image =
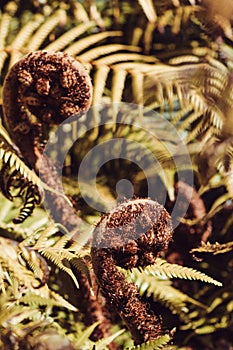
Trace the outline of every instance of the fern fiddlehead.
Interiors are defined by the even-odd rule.
[[[60,182],[55,168],[49,159],[44,156],[42,158],[43,149],[41,149],[40,140],[42,137],[42,125],[52,126],[58,125],[70,116],[79,114],[89,108],[91,102],[92,90],[91,81],[83,66],[75,59],[67,54],[60,52],[36,51],[25,56],[12,67],[6,76],[3,87],[3,104],[4,120],[7,129],[13,141],[18,147],[26,163],[39,174],[41,178],[49,186],[62,193],[62,186]],[[45,198],[52,207],[51,213],[55,221],[59,221],[72,230],[76,228],[79,221],[75,211],[71,209],[64,198],[48,191],[45,191]]]
[[[164,208],[156,202],[149,199],[133,199],[118,205],[112,212],[103,216],[94,231],[92,250],[91,251],[93,268],[99,285],[103,294],[108,302],[119,314],[125,322],[131,333],[136,345],[151,340],[156,339],[164,333],[161,318],[154,314],[140,298],[136,285],[132,283],[127,283],[122,273],[118,270],[117,266],[130,269],[134,267],[144,267],[153,263],[158,255],[167,249],[169,243],[172,238],[172,226],[170,216]]]
[[[40,136],[42,123],[50,125],[58,125],[67,118],[73,115],[77,115],[81,112],[89,108],[91,101],[92,88],[90,79],[83,66],[76,60],[67,54],[59,52],[36,51],[29,54],[16,63],[10,70],[5,79],[3,87],[3,101],[4,119],[8,130],[12,139],[20,149],[24,157],[29,161],[31,166],[34,167],[36,158],[35,149],[33,158],[32,145],[36,146],[36,138]]]

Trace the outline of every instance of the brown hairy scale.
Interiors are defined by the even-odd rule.
[[[84,67],[74,58],[65,53],[59,52],[36,51],[29,54],[24,57],[11,68],[5,79],[3,87],[3,99],[4,121],[13,140],[17,144],[26,160],[34,167],[37,156],[31,152],[32,145],[36,146],[36,140],[39,136],[41,131],[41,124],[58,125],[72,115],[77,115],[85,111],[90,107],[92,95],[92,86],[90,78]]]
[[[117,268],[118,265],[125,268],[144,267],[154,263],[159,254],[167,250],[168,245],[172,238],[172,225],[170,216],[163,206],[149,199],[132,199],[119,205],[111,212],[103,216],[94,231],[92,247],[91,251],[93,267],[97,280],[103,294],[110,306],[114,308],[125,322],[133,337],[135,344],[140,344],[146,341],[155,339],[164,334],[161,317],[157,316],[140,298],[137,287],[132,283],[127,283],[124,276]]]
[[[9,71],[4,81],[3,88],[3,102],[4,122],[9,133],[13,141],[18,147],[26,163],[38,173],[43,181],[52,188],[59,192],[63,192],[62,184],[57,174],[56,169],[49,159],[43,154],[43,150],[40,145],[40,141],[42,125],[59,125],[69,117],[74,115],[78,117],[90,107],[92,95],[92,86],[90,78],[84,67],[74,58],[65,53],[59,52],[48,52],[43,50],[30,53],[17,62]],[[64,198],[48,191],[45,191],[45,198],[50,206],[51,214],[56,222],[60,222],[65,225],[68,229],[72,230],[77,228],[81,221],[77,216],[74,208],[71,208]]]

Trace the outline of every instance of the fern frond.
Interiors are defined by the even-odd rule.
[[[111,91],[111,99],[113,103],[117,103],[121,102],[122,98],[122,96],[125,84],[127,73],[125,70],[117,69],[118,70],[113,70],[113,77],[112,81],[113,87]],[[115,120],[115,116],[113,114],[113,120]]]
[[[125,332],[124,328],[123,330],[121,330],[109,336],[99,340],[96,342],[93,348],[93,350],[95,349],[96,350],[105,350],[108,345],[115,339],[123,333]]]
[[[217,286],[222,286],[222,283],[217,281],[211,277],[210,277],[203,273],[192,268],[187,267],[176,264],[171,264],[169,263],[165,260],[158,258],[155,263],[156,264],[146,267],[144,271],[149,274],[153,276],[157,276],[162,278],[166,277],[171,278],[179,278],[186,279],[197,280],[208,283],[212,283],[216,285]]]
[[[57,194],[60,195],[65,198],[70,205],[72,205],[71,204],[69,200],[64,194],[60,193],[52,188],[50,187],[39,178],[34,171],[29,168],[19,156],[14,148],[13,143],[9,144],[5,138],[4,130],[0,128],[1,132],[0,133],[0,159],[2,159],[2,162],[6,164],[6,165],[9,164],[10,170],[9,170],[11,174],[13,173],[14,169],[26,180],[24,181],[30,182],[39,188],[44,188],[44,189]]]
[[[154,340],[149,341],[145,343],[143,343],[139,345],[128,348],[126,349],[133,350],[152,350],[150,349],[156,350],[160,350],[169,343],[170,339],[171,341],[171,337],[169,334],[165,334]],[[169,349],[172,349],[172,347],[170,348],[169,346]]]
[[[55,307],[53,306],[60,307],[64,307],[68,309],[73,311],[77,311],[77,310],[74,306],[67,302],[64,298],[53,292],[53,295],[52,292],[48,298],[34,293],[33,292],[29,292],[17,300],[17,302],[20,303],[26,304],[35,309],[41,307],[41,306],[50,307]],[[55,299],[55,294],[56,294],[56,298]],[[60,297],[58,299],[57,295],[58,296]]]
[[[91,335],[95,329],[99,324],[101,322],[95,322],[90,326],[83,330],[81,335],[80,336],[76,342],[75,340],[75,346],[77,349],[81,349],[83,346],[88,340]]]
[[[144,270],[133,269],[129,274],[126,270],[120,269],[126,276],[128,281],[135,283],[138,287],[139,292],[141,296],[145,296],[148,298],[153,297],[153,300],[157,301],[164,305],[165,307],[169,308],[172,313],[179,315],[180,319],[185,319],[186,315],[189,310],[189,305],[195,305],[202,308],[206,308],[206,306],[202,304],[188,295],[184,293],[172,286],[172,282],[163,278],[148,274],[148,272]]]
[[[82,63],[90,62],[94,60],[95,61],[98,57],[102,56],[106,57],[109,54],[114,53],[112,52],[127,51],[139,52],[142,50],[137,46],[128,45],[120,44],[108,44],[93,48],[82,54],[77,57]]]
[[[72,42],[78,37],[85,33],[88,29],[92,28],[95,24],[94,22],[88,21],[86,23],[82,23],[75,27],[69,30],[55,40],[49,44],[43,49],[53,51],[59,51],[63,50],[66,46]]]
[[[97,65],[101,64],[112,65],[116,63],[125,62],[123,61],[127,62],[127,68],[128,66],[130,71],[130,61],[137,62],[142,61],[140,62],[150,63],[154,63],[158,61],[152,56],[146,55],[142,55],[138,53],[134,53],[128,52],[130,53],[117,53],[104,57],[98,59],[94,61],[94,64],[98,64]],[[139,50],[136,46],[136,50],[139,51]],[[121,68],[123,68],[118,65],[117,67]]]
[[[139,72],[137,73],[134,71],[131,72],[132,84],[132,90],[136,105],[137,104],[143,106],[143,97],[144,99],[143,93],[144,95],[143,86],[143,82],[144,78],[143,74]],[[141,119],[142,122],[142,116],[140,119]]]
[[[100,65],[94,75],[94,84],[93,95],[92,104],[93,106],[97,106],[101,100],[101,99],[103,95],[107,80],[108,75],[110,71],[110,67],[109,67],[106,65]]]
[[[39,250],[40,254],[42,255],[52,262],[60,269],[66,272],[71,277],[77,288],[79,288],[79,284],[71,268],[71,266],[73,266],[84,274],[87,278],[90,284],[91,284],[91,280],[89,270],[86,264],[83,260],[84,259],[80,258],[74,254],[64,249],[62,250],[51,247],[50,248],[46,248],[42,249]]]
[[[18,281],[20,285],[24,285],[27,289],[31,290],[32,289],[38,285],[38,280],[32,271],[28,270],[23,264],[18,261],[18,253],[17,255],[18,248],[16,242],[0,237],[1,245],[4,249],[5,250],[1,253],[0,258],[0,264],[2,268],[3,271],[7,271],[7,272],[10,276]]]
[[[5,13],[1,14],[0,25],[0,49],[3,50],[6,45],[6,40],[9,30],[9,28],[11,21],[13,13],[9,14],[8,12],[3,12]]]
[[[221,71],[211,60],[211,64],[207,63],[191,64],[184,64],[177,66],[172,66],[156,65],[149,70],[144,72],[145,76],[144,87],[146,99],[152,98],[152,91],[159,91],[159,95],[154,94],[154,99],[158,101],[163,109],[167,102],[171,110],[173,110],[174,102],[178,100],[182,109],[192,106],[193,112],[186,117],[181,111],[178,116],[183,119],[177,126],[178,128],[187,129],[187,124],[189,132],[186,142],[194,140],[199,134],[208,135],[210,126],[212,128],[211,132],[217,135],[222,128],[225,121],[224,108],[229,108],[232,103],[232,98],[228,93],[231,76],[229,72],[225,66],[221,65]],[[151,78],[155,84],[147,85]],[[221,98],[221,103],[215,103]],[[204,86],[208,80],[208,87]],[[178,119],[176,114],[176,117],[172,118],[174,124],[174,118]],[[224,99],[221,97],[224,95]],[[145,103],[147,103],[145,98]]]
[[[173,314],[177,314],[181,318],[183,318],[183,314],[186,314],[189,310],[188,304],[195,305],[204,308],[204,306],[200,303],[186,294],[177,289],[172,286],[170,281],[165,281],[157,279],[153,276],[146,275],[146,273],[142,275],[136,274],[133,277],[133,282],[138,286],[140,294],[148,297],[152,296],[154,300],[159,302],[169,308]]]
[[[10,46],[12,51],[9,66],[10,67],[19,60],[22,56],[22,50],[28,42],[31,37],[33,32],[40,26],[44,19],[43,15],[38,14],[34,16],[33,20],[29,20],[20,30],[13,41],[11,42]]]
[[[104,32],[90,35],[88,37],[78,40],[79,41],[73,44],[72,44],[67,48],[63,51],[70,55],[75,56],[79,54],[82,51],[90,46],[110,37],[117,37],[122,36],[122,32],[118,31],[108,31]]]
[[[167,262],[167,261],[160,258],[157,258],[155,264],[152,265],[147,267],[143,270],[140,271],[144,272],[152,276],[157,276],[161,278],[177,278],[195,280],[199,280],[207,283],[211,283],[217,286],[222,286],[222,283],[214,279],[199,271],[192,268],[185,267],[177,264],[172,264]],[[134,270],[133,268],[132,271]]]
[[[36,230],[28,237],[23,241],[19,244],[25,246],[32,246],[33,244],[33,249],[36,250],[43,249],[44,247],[48,247],[49,244],[50,246],[50,241],[51,239],[53,245],[55,240],[56,243],[54,236],[54,235],[58,233],[58,229],[55,223],[48,223],[48,225],[42,226],[43,227]]]
[[[157,16],[155,8],[152,0],[138,0],[149,22],[154,23],[156,23],[157,19]]]
[[[229,252],[233,250],[233,241],[232,241],[225,243],[221,244],[217,242],[212,244],[210,242],[204,243],[206,242],[201,242],[201,246],[196,248],[191,249],[191,253],[212,253],[213,255],[222,254]]]
[[[6,327],[7,323],[12,324],[19,324],[25,320],[29,319],[29,320],[33,319],[37,320],[41,319],[42,321],[42,316],[40,311],[38,309],[34,310],[27,307],[19,306],[13,304],[6,309],[7,308],[2,309],[0,313],[0,324]]]
[[[28,265],[33,272],[36,279],[37,278],[41,281],[45,280],[44,279],[44,275],[49,273],[49,269],[47,265],[46,267],[46,262],[42,262],[41,259],[35,251],[31,250],[29,250],[21,244],[19,246],[19,255],[20,253],[24,260]],[[46,271],[43,270],[46,269]]]
[[[41,255],[42,255],[52,262],[56,266],[60,269],[68,274],[72,279],[77,288],[79,288],[79,284],[75,276],[70,267],[67,267],[67,261],[69,261],[67,258],[67,254],[62,254],[66,256],[61,257],[60,252],[60,251],[52,249],[53,248],[49,248],[41,250],[40,251]]]
[[[6,49],[5,51],[5,49],[7,45],[7,37],[9,33],[10,27],[10,25],[12,21],[12,17],[15,13],[17,9],[17,6],[13,2],[7,5],[6,11],[5,11],[1,14],[0,23],[0,72],[1,74],[6,58],[7,60],[8,54]]]
[[[2,70],[5,62],[8,56],[8,53],[6,51],[2,50],[0,52],[0,75],[2,72]]]
[[[53,14],[49,17],[47,19],[46,17],[44,22],[35,33],[31,38],[29,43],[26,48],[27,48],[28,52],[35,51],[40,48],[42,44],[52,30],[58,25],[60,21],[64,21],[65,18],[66,20],[66,13],[64,10],[60,9]]]
[[[77,312],[77,308],[70,303],[60,295],[57,293],[51,290],[49,290],[49,298],[51,298],[59,305],[57,306],[63,307],[69,310]]]

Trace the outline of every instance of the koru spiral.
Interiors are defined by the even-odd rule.
[[[58,125],[72,115],[78,115],[90,107],[92,94],[92,86],[90,77],[82,65],[74,58],[65,53],[59,52],[36,51],[29,54],[24,57],[11,68],[4,81],[3,90],[3,106],[4,120],[7,127],[8,131],[14,142],[19,148],[26,161],[29,161],[31,166],[35,166],[35,162],[37,157],[36,151],[32,152],[37,145],[37,140],[40,135],[42,123],[50,125]]]
[[[3,110],[4,122],[13,142],[17,145],[26,164],[40,174],[41,179],[49,186],[59,192],[63,192],[62,185],[57,173],[56,169],[50,160],[43,153],[43,147],[41,147],[41,138],[43,142],[42,127],[45,125],[50,126],[59,125],[69,117],[74,115],[78,117],[90,107],[92,96],[92,86],[90,77],[83,66],[74,58],[65,53],[59,52],[49,52],[41,50],[28,54],[15,64],[9,71],[4,81],[3,88]],[[62,197],[45,190],[45,200],[49,203],[51,214],[56,222],[63,223],[69,230],[75,230],[80,222],[74,209],[70,207],[66,200]]]
[[[93,268],[99,285],[103,294],[108,302],[119,314],[125,322],[133,337],[135,344],[140,344],[149,340],[152,340],[164,334],[161,318],[155,314],[141,299],[136,284],[125,282],[125,276],[118,270],[117,266],[130,269],[134,267],[144,267],[155,262],[156,257],[167,249],[168,245],[172,238],[172,227],[171,218],[167,211],[158,203],[149,199],[133,199],[118,205],[112,212],[104,215],[96,227],[94,233],[91,252]]]

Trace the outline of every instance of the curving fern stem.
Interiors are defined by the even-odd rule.
[[[167,249],[168,245],[172,238],[173,231],[170,216],[163,206],[149,199],[133,199],[118,205],[113,211],[103,216],[94,231],[91,253],[93,268],[99,285],[103,294],[110,306],[114,308],[119,314],[126,324],[131,333],[136,345],[158,338],[169,331],[163,329],[162,320],[160,316],[158,316],[140,299],[138,290],[135,284],[126,282],[124,275],[118,270],[117,266],[130,269],[134,267],[144,267],[155,262],[156,257]]]

